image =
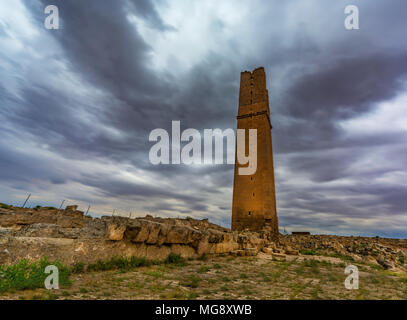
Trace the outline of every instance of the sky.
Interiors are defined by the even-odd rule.
[[[236,128],[240,72],[263,66],[266,72],[270,101],[278,218],[281,231],[309,231],[313,233],[394,237],[407,237],[407,43],[405,39],[407,3],[403,0],[335,0],[244,1],[240,0],[203,1],[89,0],[0,0],[0,202],[21,205],[31,192],[28,206],[42,205],[79,204],[79,209],[95,215],[118,215],[208,218],[215,223],[230,227],[233,185],[233,165],[152,165],[149,160],[149,150],[155,144],[148,139],[151,131],[159,127],[170,131],[172,121],[181,120],[181,129],[194,128],[198,130]],[[359,8],[359,30],[346,30],[344,9],[349,3]],[[44,8],[51,4],[59,8],[60,29],[46,29]]]

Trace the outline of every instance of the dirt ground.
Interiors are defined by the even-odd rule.
[[[204,261],[198,260],[189,260],[184,266],[170,265],[158,265],[143,267],[127,272],[116,271],[88,272],[71,275],[72,286],[56,290],[41,289],[20,291],[2,294],[1,299],[407,299],[407,278],[406,274],[385,271],[376,266],[351,262],[359,268],[359,290],[347,290],[344,285],[345,276],[344,269],[349,263],[338,258],[294,256],[288,261],[279,261],[267,255],[261,254],[255,257],[213,257]]]

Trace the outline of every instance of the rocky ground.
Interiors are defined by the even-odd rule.
[[[164,260],[170,253],[178,254],[188,260],[183,266],[163,264],[142,267],[129,271],[84,272],[72,276],[72,286],[58,290],[52,293],[44,289],[5,293],[1,298],[59,298],[98,299],[103,298],[144,299],[165,298],[254,299],[365,299],[407,299],[407,240],[394,239],[316,235],[282,235],[273,238],[266,232],[232,232],[225,228],[212,224],[206,220],[154,218],[150,216],[133,219],[114,217],[93,218],[86,216],[73,205],[63,210],[52,208],[25,209],[0,205],[0,264],[7,265],[14,264],[22,259],[37,260],[44,256],[72,265],[79,263],[89,264],[119,256],[128,257],[146,257],[153,260]],[[360,273],[360,290],[347,290],[344,286],[344,269],[348,264],[358,265]]]
[[[388,271],[376,266],[358,262],[351,262],[359,268],[359,290],[349,290],[345,288],[344,283],[345,278],[344,269],[350,262],[339,258],[308,256],[289,256],[284,260],[278,260],[267,254],[261,253],[254,257],[222,256],[211,257],[206,260],[188,260],[185,265],[162,265],[143,267],[127,272],[116,271],[88,272],[72,276],[72,286],[53,291],[42,289],[9,292],[0,296],[1,299],[160,299],[387,299],[407,299],[407,278],[402,274]]]

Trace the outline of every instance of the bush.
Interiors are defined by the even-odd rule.
[[[13,208],[12,207],[12,206],[7,204],[1,203],[0,204],[0,208],[7,209]]]
[[[50,206],[46,207],[43,207],[43,209],[50,210],[59,210],[55,207]]]
[[[37,211],[41,209],[46,210],[59,210],[56,208],[51,206],[43,207],[39,205],[38,205],[33,208],[33,209]]]
[[[45,268],[49,265],[54,265],[58,268],[59,274],[59,286],[67,286],[70,284],[69,277],[69,269],[59,261],[48,261],[48,258],[42,258],[41,260],[31,263],[27,260],[23,260],[16,264],[8,266],[4,265],[0,265],[0,292],[4,292],[12,290],[19,290],[40,288],[44,288],[44,281],[50,275],[45,273]]]
[[[318,255],[318,249],[312,249],[306,250],[307,249],[303,250],[300,250],[300,253],[304,255]]]
[[[74,264],[71,268],[71,272],[75,274],[79,273],[83,273],[85,270],[85,264],[82,262],[78,262]]]
[[[170,253],[164,261],[164,263],[169,264],[185,265],[186,264],[185,260],[181,255],[173,253]]]

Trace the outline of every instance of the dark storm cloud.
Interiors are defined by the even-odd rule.
[[[154,186],[139,183],[128,182],[121,180],[111,178],[102,182],[98,176],[90,176],[85,174],[81,176],[80,182],[85,185],[92,186],[100,190],[103,195],[108,196],[114,196],[119,195],[124,197],[129,196],[134,196],[135,199],[144,197],[178,199],[183,201],[192,203],[205,200],[203,198],[195,195],[180,194],[164,188],[160,185]]]
[[[287,90],[282,102],[283,107],[279,110],[281,115],[286,115],[292,118],[290,123],[277,123],[276,138],[282,138],[284,143],[278,143],[278,152],[288,152],[293,151],[331,148],[333,144],[341,143],[341,129],[337,127],[337,121],[348,119],[371,110],[378,103],[393,98],[402,90],[403,82],[407,75],[407,53],[393,55],[386,52],[380,54],[359,56],[352,58],[340,59],[334,62],[330,61],[329,65],[322,64],[318,69],[310,73],[300,75]]]
[[[130,120],[140,119],[134,123],[141,126],[144,122],[139,120],[162,112],[163,104],[152,101],[152,97],[160,98],[164,101],[171,92],[171,87],[165,75],[159,75],[151,71],[149,57],[151,49],[138,32],[136,26],[130,23],[126,17],[129,1],[120,2],[108,1],[102,5],[100,1],[87,1],[86,6],[78,1],[55,1],[59,9],[63,27],[60,32],[55,34],[69,61],[77,71],[87,80],[94,84],[98,85],[112,93],[123,105],[112,105],[106,112],[104,116],[109,117],[112,123],[122,120],[120,115],[126,107],[126,115],[131,117],[127,122],[119,122],[123,129],[131,129]],[[155,11],[153,6],[146,1],[133,1],[133,6],[137,9],[134,13],[149,17],[151,22],[162,24]],[[33,7],[34,16],[38,22],[42,22],[43,18],[42,8],[48,4],[45,0]]]
[[[131,0],[129,4],[129,8],[125,8],[135,13],[143,18],[147,21],[151,27],[164,31],[170,30],[173,31],[177,31],[174,27],[167,25],[163,22],[154,5],[154,2],[149,0]]]
[[[64,183],[66,180],[65,172],[63,170],[59,170],[57,166],[53,165],[52,162],[48,163],[44,163],[43,159],[34,155],[29,158],[25,156],[25,153],[14,149],[13,141],[4,141],[4,139],[0,145],[2,152],[0,152],[0,181],[13,181],[19,189],[23,186],[27,186],[32,184],[36,184],[40,182],[48,181],[54,184]]]
[[[370,218],[402,214],[407,208],[404,189],[396,184],[379,184],[375,178],[396,171],[405,171],[406,163],[401,160],[393,161],[404,150],[394,146],[406,139],[404,132],[349,136],[340,125],[342,121],[365,115],[370,112],[381,102],[390,100],[403,92],[407,74],[407,50],[404,41],[406,3],[401,1],[376,4],[359,0],[362,30],[348,32],[343,27],[345,1],[338,1],[333,6],[315,0],[310,7],[297,12],[291,3],[273,1],[254,4],[246,14],[249,22],[241,29],[231,30],[222,16],[211,18],[209,40],[218,39],[217,44],[199,57],[191,67],[178,72],[185,62],[174,57],[175,63],[168,69],[157,70],[152,62],[154,40],[144,37],[140,26],[132,18],[133,14],[160,35],[173,35],[183,31],[169,24],[157,9],[170,3],[137,0],[115,1],[94,1],[57,0],[53,2],[60,10],[61,30],[44,32],[48,46],[52,37],[56,42],[56,52],[36,61],[39,65],[34,73],[24,74],[22,64],[10,54],[0,54],[5,65],[13,66],[16,74],[9,74],[0,62],[1,73],[15,79],[20,88],[16,94],[8,81],[0,81],[0,102],[8,107],[0,112],[7,122],[3,132],[17,132],[21,139],[47,145],[48,150],[68,161],[57,164],[54,160],[15,151],[12,146],[2,145],[0,160],[2,181],[19,187],[37,182],[41,178],[53,184],[75,183],[93,188],[102,201],[106,197],[144,201],[141,207],[154,213],[169,211],[184,214],[191,212],[208,216],[213,221],[229,224],[231,208],[219,190],[230,196],[233,182],[233,166],[211,166],[198,168],[182,166],[152,166],[148,159],[150,130],[157,128],[171,129],[171,120],[181,120],[181,128],[235,128],[240,72],[263,65],[268,73],[272,116],[279,218],[282,225],[318,226],[320,230],[333,231],[337,225],[346,229],[347,217]],[[128,173],[145,175],[150,183],[129,182],[106,168],[102,175],[99,170],[74,161],[83,161],[132,166]],[[388,160],[380,158],[380,165],[370,171],[357,163],[380,147],[386,149]],[[43,25],[45,0],[24,2],[35,25]],[[334,29],[320,30],[323,22],[332,22]],[[80,84],[69,85],[69,77],[78,77]],[[341,179],[353,179],[352,186],[339,183]],[[63,166],[72,162],[71,172],[64,172]],[[11,37],[7,29],[0,37]],[[37,52],[47,55],[46,46]],[[73,74],[68,76],[61,71],[65,68]],[[293,14],[298,24],[290,24]],[[242,4],[234,4],[237,12]],[[182,6],[178,11],[188,14]],[[294,214],[297,210],[308,214]],[[54,67],[56,74],[49,75]]]
[[[157,28],[166,30],[151,3],[137,1],[130,3],[125,1],[120,4],[109,2],[102,6],[99,1],[89,1],[86,7],[75,1],[58,1],[54,3],[59,7],[63,28],[55,36],[64,50],[65,57],[82,78],[94,85],[103,88],[112,95],[109,105],[99,109],[97,117],[101,123],[115,127],[123,134],[123,139],[119,141],[113,140],[108,136],[98,134],[88,138],[85,126],[69,133],[59,132],[63,137],[78,149],[113,158],[129,159],[129,154],[135,149],[141,153],[133,161],[149,164],[146,156],[151,145],[148,141],[148,132],[157,127],[161,127],[170,131],[171,120],[181,120],[183,129],[190,127],[201,129],[227,123],[229,128],[234,126],[233,114],[235,110],[239,68],[225,62],[223,57],[212,54],[192,70],[182,79],[174,79],[168,74],[155,72],[149,67],[151,49],[140,36],[135,25],[131,24],[124,16],[129,8],[135,6],[134,14],[149,17],[149,21],[156,24]],[[66,105],[63,101],[68,98],[55,91],[52,95],[61,102],[53,110],[45,105],[41,108],[51,110],[50,119],[59,112],[56,118],[66,122],[50,122],[40,118],[36,121],[45,121],[46,131],[53,130],[60,131],[68,127],[72,116],[64,117]],[[44,90],[41,98],[38,92],[28,92],[24,99],[28,102],[35,101],[32,106],[26,108],[27,118],[32,120],[31,114],[38,114],[39,100],[44,100],[48,106],[47,98],[50,94]],[[38,23],[42,22],[43,16],[42,9],[46,2],[42,0],[42,5],[32,5],[32,12]],[[77,120],[73,125],[81,126],[80,119]],[[232,104],[229,97],[234,97]],[[120,153],[127,153],[124,158]],[[145,155],[140,157],[142,151]]]
[[[317,71],[304,74],[288,89],[287,106],[286,112],[298,118],[313,119],[316,122],[331,122],[338,119],[346,119],[367,111],[374,103],[390,99],[396,95],[402,87],[402,77],[407,75],[407,53],[397,55],[383,53],[379,54],[358,56],[353,58],[338,59],[333,65],[331,61],[328,65],[322,64]],[[303,108],[305,103],[308,108]]]

